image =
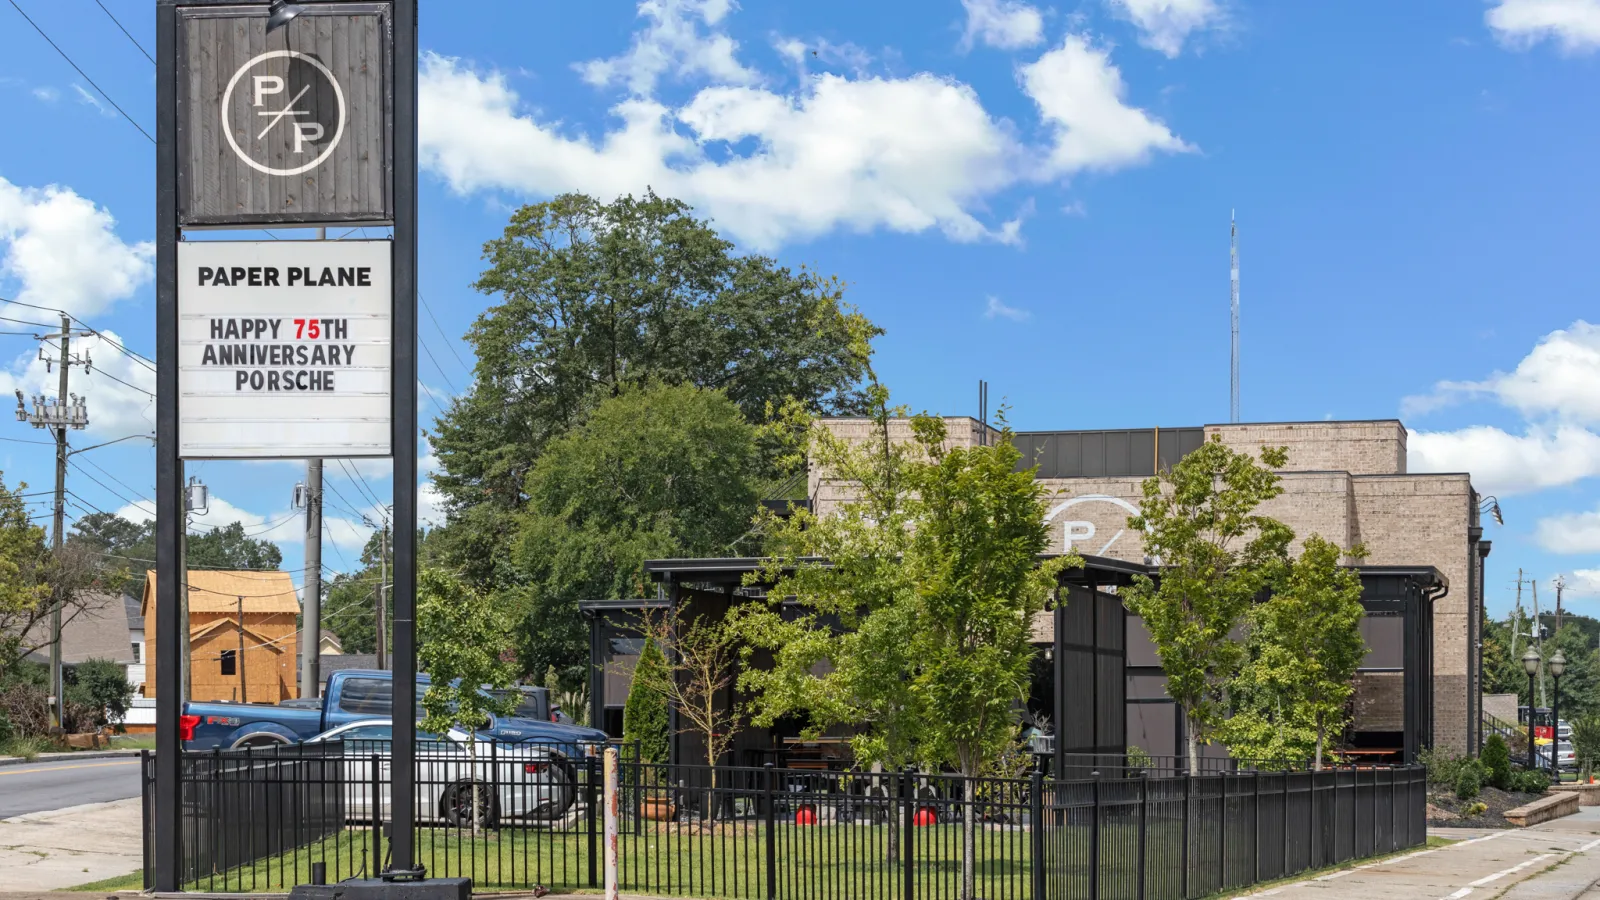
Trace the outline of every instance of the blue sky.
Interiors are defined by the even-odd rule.
[[[1500,497],[1508,523],[1491,529],[1489,607],[1504,612],[1519,565],[1542,584],[1565,572],[1576,611],[1600,598],[1600,335],[1593,239],[1600,127],[1595,117],[1600,0],[1453,2],[1285,4],[1223,0],[1095,0],[1050,6],[1010,0],[766,3],[694,0],[560,4],[538,0],[423,1],[421,276],[425,299],[423,383],[441,398],[469,383],[470,350],[458,337],[489,301],[471,290],[483,241],[497,234],[514,205],[574,189],[608,197],[651,187],[689,200],[743,247],[844,277],[849,299],[888,331],[877,347],[880,372],[904,403],[945,413],[974,413],[980,377],[1021,429],[1180,426],[1227,419],[1229,210],[1238,210],[1243,274],[1243,410],[1245,420],[1402,417],[1410,429],[1412,470],[1471,470],[1480,490]],[[0,298],[66,308],[145,355],[153,355],[153,146],[7,5],[0,13]],[[93,0],[17,1],[140,126],[153,131],[153,65]],[[283,545],[286,568],[301,568],[299,520],[288,507],[299,464],[206,463],[192,467],[212,488],[214,525],[237,519]],[[76,446],[151,430],[151,372],[135,359],[94,343],[97,372],[85,377],[94,424]],[[75,456],[72,511],[124,509],[153,493],[153,454],[144,440]],[[329,467],[330,567],[353,562],[366,533],[356,521],[389,498],[387,463]],[[0,466],[9,484],[51,485],[51,453],[43,434],[17,422],[0,433]],[[31,337],[0,334],[0,390],[46,386]],[[153,52],[153,2],[104,0],[140,44]],[[41,323],[47,314],[12,305],[2,315]]]

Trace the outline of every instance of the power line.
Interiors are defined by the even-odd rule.
[[[0,302],[54,313],[67,316],[79,325],[119,351],[142,364],[155,373],[155,361],[128,348],[118,340],[113,339],[80,318],[61,309],[24,302],[19,300],[0,298]],[[0,317],[0,321],[7,321],[52,329],[58,326]]]
[[[447,341],[446,345],[463,369],[470,374],[473,370],[466,365],[454,348],[452,340],[439,323],[422,293],[419,290],[418,295],[426,312],[440,334]]]
[[[156,62],[149,52],[145,50],[143,46],[122,24],[100,0],[94,0],[106,14],[151,63],[154,65]]]
[[[85,469],[78,465],[74,459],[68,457],[67,463],[78,470],[83,475],[110,493],[127,503],[131,505],[135,503],[135,501],[123,495],[119,492],[105,484]],[[147,503],[153,502],[140,496],[140,499]]]
[[[454,384],[437,361],[428,346],[427,342],[419,337],[419,345],[429,360],[455,395],[459,395],[461,392]]]
[[[368,499],[381,510],[384,506],[374,490],[373,491],[355,464],[352,462],[346,472],[353,471],[357,479],[359,479],[359,485],[366,497]],[[341,469],[345,469],[345,462],[342,458],[338,460]]]
[[[83,460],[91,465],[103,474],[142,499],[148,500],[138,491],[119,479],[114,475],[97,464],[91,459],[85,457]]]
[[[153,144],[157,143],[153,136],[124,110],[79,67],[65,51],[60,48],[38,24],[33,21],[15,0],[7,0],[13,7],[74,69],[132,125]]]

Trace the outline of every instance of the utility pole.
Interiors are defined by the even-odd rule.
[[[1530,581],[1533,610],[1533,616],[1534,628],[1532,636],[1536,643],[1540,660],[1538,670],[1538,690],[1540,707],[1546,707],[1546,699],[1544,683],[1544,656],[1542,648],[1543,626],[1537,598],[1537,579]]]
[[[239,694],[241,703],[248,703],[245,661],[245,650],[243,608],[243,596],[238,596],[237,600],[238,618],[238,656],[236,669],[240,684]]]
[[[188,579],[187,556],[187,537],[191,515],[205,515],[209,510],[208,488],[195,476],[191,476],[185,490],[185,507],[184,524],[180,534],[179,547],[180,586],[179,591],[179,611],[181,627],[180,653],[182,696],[185,701],[191,700],[193,696],[191,650],[190,646],[189,607],[190,593]]]
[[[307,476],[303,492],[297,490],[297,507],[303,503],[306,512],[304,546],[305,564],[303,586],[301,644],[299,648],[301,696],[314,698],[320,695],[320,624],[322,616],[321,607],[321,541],[322,525],[323,463],[322,459],[309,459],[307,463]]]
[[[81,430],[88,425],[87,400],[69,393],[69,374],[72,365],[83,365],[87,374],[93,363],[86,352],[81,360],[75,360],[70,356],[71,318],[63,313],[60,318],[61,333],[38,336],[41,343],[59,339],[58,356],[52,360],[40,347],[39,358],[46,362],[48,374],[53,366],[59,366],[58,394],[53,400],[42,395],[34,395],[32,413],[25,408],[22,391],[16,391],[18,404],[16,418],[52,432],[56,442],[56,460],[52,548],[58,556],[64,544],[66,472],[69,455],[66,436],[68,429]],[[58,728],[64,725],[64,689],[61,642],[63,597],[58,586],[51,599],[51,621],[50,662],[52,726]],[[87,337],[92,332],[80,331],[76,336]]]
[[[1562,598],[1564,586],[1564,579],[1559,573],[1554,580],[1554,585],[1556,589],[1556,633],[1560,632],[1562,625]]]
[[[388,670],[387,634],[388,562],[388,521],[385,520],[380,531],[380,581],[378,585],[375,626],[376,630],[376,663],[379,670]]]

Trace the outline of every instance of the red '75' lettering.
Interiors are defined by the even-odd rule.
[[[296,327],[296,339],[319,339],[321,332],[321,319],[294,319],[293,322]]]

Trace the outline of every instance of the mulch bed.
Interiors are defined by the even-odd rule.
[[[1427,825],[1437,827],[1499,828],[1513,827],[1503,818],[1505,812],[1531,802],[1539,796],[1535,794],[1506,792],[1490,786],[1484,786],[1478,797],[1466,801],[1458,800],[1453,790],[1439,786],[1429,785],[1427,793]],[[1461,814],[1475,803],[1485,804],[1487,809],[1477,815],[1469,817]]]

